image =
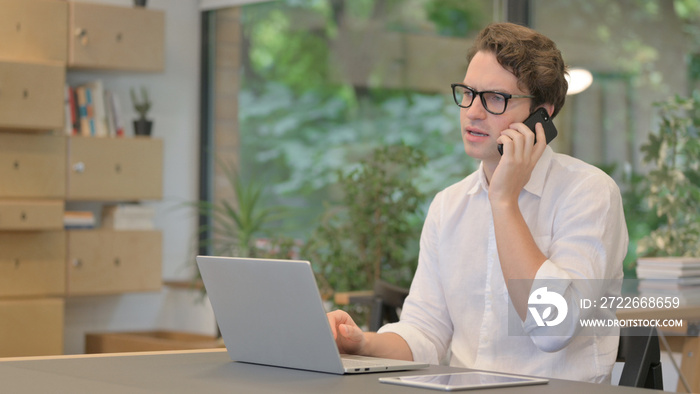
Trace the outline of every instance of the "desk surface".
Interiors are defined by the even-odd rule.
[[[0,378],[3,392],[22,393],[48,392],[55,393],[151,393],[156,392],[179,393],[348,393],[434,393],[439,391],[404,387],[379,383],[377,379],[381,376],[413,374],[441,373],[461,370],[455,368],[436,366],[417,371],[354,375],[343,376],[232,362],[223,350],[191,352],[163,352],[148,354],[137,354],[101,356],[73,356],[0,360]],[[477,391],[491,394],[508,393],[551,393],[574,392],[613,393],[652,392],[648,390],[552,379],[547,385],[483,390]]]

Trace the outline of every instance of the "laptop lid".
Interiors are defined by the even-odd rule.
[[[237,361],[340,374],[344,372],[339,353],[335,344],[309,262],[305,261],[257,259],[197,256],[197,262],[223,338],[231,359]]]

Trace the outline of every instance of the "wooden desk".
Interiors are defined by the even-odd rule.
[[[336,375],[232,362],[223,348],[204,351],[159,352],[103,355],[61,356],[14,359],[0,359],[0,376],[3,392],[20,393],[36,393],[40,392],[63,393],[180,393],[334,393],[340,394],[375,393],[430,393],[434,391],[383,384],[378,381],[379,376],[457,372],[466,370],[442,366],[435,366],[419,371],[350,375]],[[625,387],[552,379],[548,384],[528,387],[489,389],[478,391],[488,394],[585,392],[606,394],[649,393],[654,391]]]

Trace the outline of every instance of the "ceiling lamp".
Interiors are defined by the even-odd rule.
[[[568,85],[567,95],[574,95],[582,92],[588,88],[592,84],[593,80],[593,76],[591,72],[585,69],[581,68],[571,68],[566,78]]]

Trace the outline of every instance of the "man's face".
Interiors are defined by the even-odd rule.
[[[473,158],[483,160],[485,165],[497,165],[501,157],[497,150],[497,139],[502,131],[509,128],[510,124],[524,121],[529,114],[531,99],[525,98],[509,99],[504,114],[496,115],[489,113],[482,104],[480,97],[476,97],[472,105],[468,108],[460,108],[460,119],[463,143],[466,153]],[[520,90],[517,85],[517,78],[510,72],[501,66],[492,52],[480,51],[475,54],[468,67],[463,83],[477,91],[493,91],[517,95],[527,95],[530,93]]]

